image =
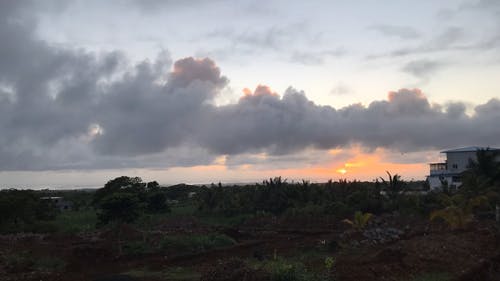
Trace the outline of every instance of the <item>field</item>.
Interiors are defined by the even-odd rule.
[[[131,221],[114,220],[102,224],[102,210],[91,199],[98,196],[93,192],[56,194],[81,202],[73,210],[60,212],[49,219],[34,221],[27,232],[7,226],[0,237],[0,280],[239,280],[390,280],[413,281],[476,280],[500,280],[500,229],[488,206],[475,209],[472,218],[462,225],[453,225],[442,219],[429,220],[431,210],[443,207],[436,204],[444,194],[408,195],[400,193],[395,197],[377,197],[381,204],[375,204],[371,197],[380,195],[374,183],[341,182],[315,186],[308,183],[288,184],[276,179],[275,187],[269,182],[256,187],[203,187],[185,186],[159,189],[167,195],[169,209],[159,212],[143,212]],[[249,210],[246,203],[242,201],[228,207],[227,201],[242,200],[241,192],[262,192],[273,198],[271,206],[259,205],[260,211]],[[285,190],[287,195],[279,197],[293,202],[282,210],[275,209],[278,199],[270,190]],[[315,201],[331,193],[336,194],[336,200],[352,201],[345,210],[332,203],[330,198],[323,202]],[[217,194],[224,194],[226,199],[208,200]],[[310,195],[296,194],[297,190],[304,190]],[[209,208],[210,202],[220,202],[224,208],[216,204]],[[300,203],[293,198],[310,198]],[[255,194],[255,203],[264,200]],[[347,192],[341,185],[348,185]]]

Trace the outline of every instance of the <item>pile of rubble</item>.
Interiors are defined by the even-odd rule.
[[[372,228],[364,230],[362,234],[365,239],[360,241],[361,244],[382,244],[399,240],[404,233],[405,232],[396,228],[390,227],[382,228],[384,227],[375,227],[377,228]]]

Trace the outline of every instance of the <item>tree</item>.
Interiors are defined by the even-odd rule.
[[[388,171],[385,172],[388,174],[388,181],[387,181],[382,177],[380,177],[381,181],[385,188],[384,188],[391,203],[391,204],[395,204],[396,199],[399,194],[403,190],[405,183],[405,182],[401,180],[401,176],[397,174],[393,175]]]
[[[131,193],[123,192],[116,192],[102,199],[99,204],[100,210],[98,214],[98,219],[101,224],[107,224],[112,222],[121,223],[130,223],[134,221],[138,218],[140,214],[143,209],[143,205],[135,194]]]
[[[19,190],[12,189],[8,190],[4,190],[0,191],[0,228],[3,229],[13,226],[16,230],[22,229],[23,225],[28,225],[40,220],[49,220],[54,218],[57,214],[57,210],[50,200],[41,199],[39,194],[31,190]]]
[[[141,193],[145,192],[145,188],[146,184],[141,181],[143,180],[139,177],[133,177],[121,176],[109,181],[105,184],[103,188],[97,190],[94,196],[94,203],[99,205],[99,201],[108,196],[114,193],[119,192],[137,193]]]
[[[496,150],[484,149],[479,149],[476,154],[476,160],[470,160],[469,162],[468,169],[462,174],[464,187],[470,192],[477,194],[486,191],[494,191],[499,192],[500,182],[500,163],[498,160],[500,156],[500,152]]]
[[[153,182],[148,182],[146,185],[146,189],[149,191],[158,191],[160,188],[160,186],[158,182],[156,181],[151,181]]]
[[[152,213],[168,212],[171,210],[170,209],[166,202],[167,198],[165,194],[159,191],[154,191],[156,192],[150,192],[147,194],[146,201],[146,210]]]

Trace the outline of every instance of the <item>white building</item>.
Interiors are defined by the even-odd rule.
[[[71,201],[64,200],[64,198],[62,197],[57,197],[51,196],[53,197],[42,197],[39,199],[44,200],[49,200],[53,203],[55,207],[61,211],[65,211],[72,210],[73,204]]]
[[[477,151],[483,149],[496,150],[500,150],[496,148],[480,147],[473,146],[471,147],[467,147],[455,149],[447,150],[440,152],[446,154],[446,158],[445,162],[439,163],[430,163],[430,174],[427,178],[431,190],[440,189],[445,182],[450,188],[458,188],[461,184],[461,173],[468,169],[468,167],[470,160],[477,161]]]

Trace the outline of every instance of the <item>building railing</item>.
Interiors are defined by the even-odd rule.
[[[430,174],[432,175],[445,173],[448,169],[447,168],[447,163],[431,163],[430,166]]]

